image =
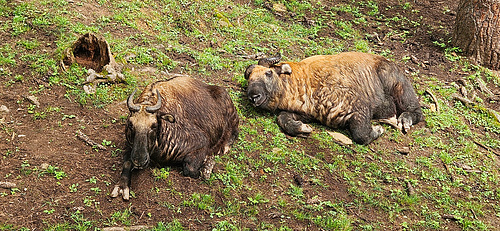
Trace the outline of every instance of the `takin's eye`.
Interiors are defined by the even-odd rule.
[[[269,70],[265,72],[265,75],[268,77],[272,77],[273,74],[271,70]]]
[[[175,117],[173,115],[169,114],[165,114],[161,116],[161,119],[164,120],[169,121],[167,122],[174,123],[175,121]]]

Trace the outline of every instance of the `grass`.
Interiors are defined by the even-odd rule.
[[[256,110],[249,105],[242,90],[232,88],[228,81],[245,87],[247,83],[243,76],[245,68],[256,61],[244,60],[241,56],[259,53],[271,54],[281,52],[285,60],[296,61],[315,54],[333,54],[344,51],[357,51],[378,53],[390,58],[396,56],[390,49],[376,50],[359,29],[365,26],[382,26],[391,28],[393,36],[403,43],[414,35],[410,28],[425,26],[404,16],[415,12],[411,2],[406,1],[383,10],[376,1],[355,1],[326,8],[318,1],[271,1],[283,5],[297,16],[280,16],[266,8],[267,1],[255,1],[245,5],[223,0],[209,1],[96,1],[99,11],[95,17],[73,10],[86,5],[86,1],[74,3],[60,0],[46,0],[37,5],[34,1],[16,2],[0,0],[1,29],[10,40],[0,46],[0,73],[3,86],[12,89],[42,78],[47,85],[34,85],[29,90],[30,94],[41,97],[56,87],[65,87],[64,97],[91,110],[107,110],[108,105],[124,100],[133,89],[161,78],[161,72],[183,73],[210,80],[214,83],[226,86],[237,108],[241,123],[238,140],[227,155],[217,157],[217,171],[205,182],[191,180],[189,184],[207,186],[212,190],[189,192],[177,187],[174,169],[154,167],[150,175],[154,180],[154,187],[132,195],[131,206],[125,208],[118,206],[104,211],[101,201],[106,195],[107,182],[115,178],[96,175],[83,182],[72,181],[66,166],[50,165],[45,169],[38,169],[32,160],[23,160],[6,179],[33,179],[52,182],[70,193],[82,195],[70,204],[82,204],[85,212],[70,210],[56,204],[42,209],[44,217],[59,215],[66,220],[55,223],[46,222],[43,230],[87,230],[107,226],[129,226],[140,223],[146,219],[152,230],[186,230],[194,222],[209,224],[212,230],[293,230],[307,227],[329,230],[368,230],[401,229],[410,230],[452,228],[458,227],[464,230],[492,230],[491,220],[500,217],[499,169],[495,164],[496,156],[481,149],[475,141],[497,150],[499,146],[500,123],[481,105],[482,95],[475,99],[477,106],[469,107],[451,100],[451,94],[459,92],[458,88],[444,83],[438,78],[415,73],[416,88],[424,104],[433,104],[432,99],[424,92],[427,88],[437,95],[440,113],[424,108],[426,124],[403,136],[388,126],[383,137],[370,146],[354,145],[348,148],[335,144],[328,133],[331,129],[312,123],[315,132],[307,139],[285,137],[276,124],[276,115]],[[60,57],[78,36],[87,32],[101,33],[109,43],[117,61],[124,66],[125,84],[100,84],[95,94],[87,95],[81,87],[88,70],[75,64],[64,71],[59,64]],[[499,78],[492,72],[470,64],[458,56],[459,50],[442,41],[434,41],[434,46],[442,50],[443,56],[453,67],[452,71],[462,70],[471,73],[467,78],[472,81],[478,78],[493,86],[499,87]],[[51,119],[78,124],[73,113],[54,105],[39,108],[20,102],[28,114],[36,120]],[[148,206],[169,211],[168,221],[158,218],[154,209],[141,213],[133,210],[134,198],[150,195],[160,197],[166,194],[174,199]],[[410,146],[410,155],[398,154],[386,144],[397,146]],[[16,159],[20,151],[2,150],[2,159]],[[26,193],[18,188],[0,194],[3,198]],[[7,223],[0,223],[0,230],[28,229]],[[11,136],[14,131],[2,123],[1,135]],[[138,71],[145,66],[156,68],[153,75]],[[300,187],[294,181],[293,176],[298,176],[306,182]],[[402,12],[396,15],[384,15],[394,7]],[[455,216],[453,223],[442,218],[445,213]],[[190,213],[196,214],[197,218],[175,217]],[[309,18],[313,23],[302,23],[296,18]],[[102,144],[115,149],[111,141],[103,140]],[[411,65],[410,56],[399,58]],[[347,15],[355,20],[346,20],[338,14]],[[248,223],[240,223],[241,218],[249,219]],[[415,189],[410,195],[408,185]]]

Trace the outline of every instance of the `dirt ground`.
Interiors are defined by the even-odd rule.
[[[121,153],[114,153],[115,148],[108,146],[108,150],[98,150],[88,145],[76,136],[78,131],[82,131],[89,137],[98,142],[105,140],[121,149],[125,148],[124,126],[123,117],[127,115],[128,111],[124,102],[116,102],[102,109],[98,109],[82,106],[66,97],[66,89],[61,86],[49,86],[46,79],[30,79],[24,83],[8,86],[0,84],[0,105],[4,105],[9,109],[8,113],[0,114],[2,132],[0,132],[0,180],[16,183],[19,190],[8,196],[0,197],[0,221],[37,230],[49,224],[75,221],[71,216],[78,210],[86,219],[95,220],[108,218],[116,211],[131,210],[135,224],[153,225],[160,221],[182,220],[185,228],[194,229],[205,229],[219,218],[211,218],[196,208],[184,207],[181,212],[175,213],[168,209],[168,203],[174,204],[181,199],[175,192],[181,192],[186,195],[198,192],[220,194],[220,183],[214,182],[210,186],[202,181],[185,177],[176,169],[170,172],[171,183],[167,190],[164,182],[154,181],[151,169],[133,172],[132,187],[137,197],[128,202],[117,199],[113,199],[108,196],[121,170]],[[361,27],[362,32],[369,34],[377,33],[379,39],[373,39],[371,45],[375,54],[389,49],[396,60],[412,55],[417,58],[415,62],[400,63],[402,68],[411,72],[418,69],[422,75],[434,76],[447,84],[464,77],[466,73],[448,71],[453,65],[443,56],[444,52],[433,44],[434,41],[447,41],[454,24],[454,10],[458,2],[450,0],[439,1],[421,0],[413,3],[415,14],[405,16],[423,25],[416,30],[407,32],[411,35],[405,41],[397,35],[386,36],[392,29],[383,25],[379,27]],[[29,92],[40,87],[49,88],[38,95],[39,108],[58,107],[60,111],[50,112],[45,119],[34,120],[26,108],[31,104],[28,98]],[[348,202],[354,200],[347,192],[347,186],[342,182],[335,182],[336,188],[330,188],[323,196],[329,198],[341,198]],[[55,177],[39,176],[47,166],[58,166],[67,175],[58,181]],[[393,1],[379,1],[379,10],[386,15],[397,15],[397,10],[386,7]],[[386,218],[380,211],[364,212],[363,219],[375,221]],[[267,211],[259,214],[259,220],[273,223],[272,208]],[[50,53],[55,50],[54,38],[46,35],[43,39],[47,45],[46,50]],[[301,230],[307,224],[295,220],[287,226]],[[253,221],[239,220],[241,226],[255,228]],[[308,153],[316,151],[314,144],[303,142]],[[170,57],[185,62],[196,62],[191,57]],[[320,32],[320,36],[337,36],[333,32],[326,29]],[[487,107],[499,110],[500,105],[485,102]],[[244,91],[238,83],[228,83],[235,89]],[[69,187],[78,182],[77,192],[71,192]],[[84,12],[91,9],[85,9],[86,5],[77,6],[77,10]],[[223,195],[214,198],[216,203],[222,204]],[[0,39],[3,43],[9,41],[10,37],[2,35]],[[157,186],[163,193],[157,194],[150,191]],[[283,15],[282,20],[294,20],[291,16]],[[0,188],[0,192],[11,194],[10,190]],[[48,211],[55,205],[57,209],[53,212]],[[226,83],[232,78],[224,76]],[[443,15],[443,9],[451,10]],[[490,86],[496,93],[500,90]],[[426,32],[431,29],[435,32],[431,34]],[[414,83],[419,83],[419,79],[413,79]],[[99,188],[102,192],[96,192],[94,188]],[[214,171],[221,167],[219,162]],[[334,176],[331,181],[339,181]],[[208,80],[217,83],[221,80]],[[29,72],[21,69],[19,73]],[[89,208],[89,204],[98,209]],[[351,20],[347,15],[344,20]],[[394,145],[388,141],[387,146]],[[417,126],[425,126],[424,122]],[[385,146],[382,140],[380,145]],[[96,178],[96,184],[92,178]]]

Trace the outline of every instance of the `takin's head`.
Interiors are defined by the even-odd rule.
[[[167,120],[171,123],[175,122],[174,118],[171,114],[160,113],[160,109],[162,106],[162,98],[158,90],[156,90],[157,98],[158,99],[156,104],[152,106],[148,105],[137,105],[133,103],[133,97],[136,91],[136,90],[127,98],[127,103],[130,113],[127,123],[126,132],[126,137],[129,148],[131,146],[130,159],[134,167],[140,169],[147,167],[150,161],[150,157],[157,147],[157,140],[161,126],[160,122],[163,120]]]
[[[281,95],[279,81],[280,74],[291,74],[292,70],[289,64],[276,65],[281,59],[280,55],[275,57],[265,58],[260,59],[257,65],[251,65],[247,67],[244,75],[248,82],[247,93],[247,97],[254,106],[269,110],[275,110],[277,106],[277,103]]]

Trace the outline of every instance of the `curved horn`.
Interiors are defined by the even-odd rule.
[[[273,57],[263,58],[259,59],[258,64],[259,65],[266,67],[270,67],[270,66],[278,63],[281,59],[281,54],[277,54],[279,55]]]
[[[136,112],[140,110],[140,106],[134,104],[133,102],[134,94],[136,93],[137,89],[135,89],[132,94],[128,97],[127,101],[127,105],[130,111],[135,112]]]
[[[154,113],[159,110],[162,104],[162,99],[160,94],[157,88],[156,91],[157,97],[157,101],[156,105],[152,106],[146,107],[146,111],[150,113]]]
[[[253,65],[248,66],[246,70],[245,71],[244,75],[245,79],[249,80],[248,79],[249,77],[256,65],[255,64],[251,64]]]

